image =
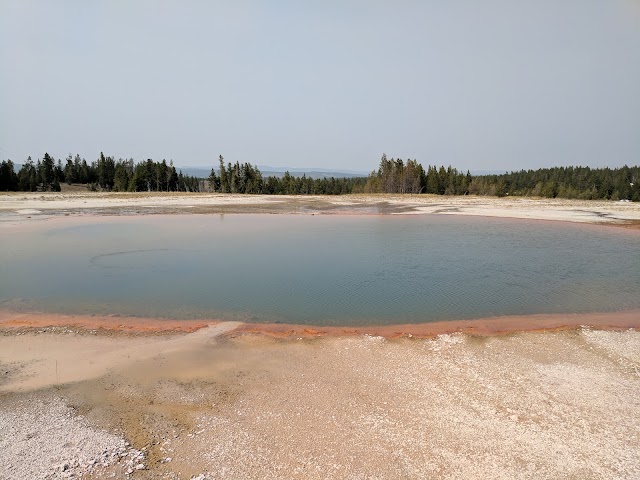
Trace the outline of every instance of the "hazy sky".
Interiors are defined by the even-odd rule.
[[[76,152],[93,161],[101,152],[118,157],[173,159],[176,165],[211,165],[221,153],[228,160],[278,166],[336,168],[368,171],[377,166],[381,154],[474,170],[507,170],[558,165],[617,166],[640,163],[640,0],[324,1],[58,1],[0,0],[0,157],[22,163],[29,154],[38,159],[47,151],[57,158]]]

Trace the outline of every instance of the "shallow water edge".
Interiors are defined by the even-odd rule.
[[[470,320],[439,321],[423,323],[348,327],[350,326],[319,326],[288,324],[235,322],[237,326],[225,335],[233,335],[256,334],[282,338],[373,335],[388,338],[411,337],[428,338],[443,334],[458,333],[481,336],[501,335],[519,332],[530,332],[554,330],[569,330],[581,327],[589,327],[604,330],[640,329],[640,310],[627,310],[629,311],[562,314],[545,314],[489,317]],[[70,315],[36,312],[17,312],[9,310],[0,310],[0,330],[9,333],[32,330],[72,328],[82,331],[100,332],[107,334],[157,334],[188,333],[216,325],[230,323],[215,319],[182,320],[155,318],[128,317],[109,315]]]

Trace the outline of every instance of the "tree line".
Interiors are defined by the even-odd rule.
[[[449,195],[527,196],[553,198],[623,200],[640,201],[640,166],[624,166],[620,168],[559,167],[528,170],[492,175],[471,175],[469,171],[465,173],[451,167],[428,166],[426,170],[415,160],[389,159],[383,154],[378,170],[371,173],[364,187],[364,193],[421,193]]]
[[[444,195],[463,195],[469,193],[469,186],[473,178],[468,170],[465,174],[450,166],[446,168],[442,166],[428,166],[426,171],[418,161],[409,159],[405,162],[401,159],[389,159],[383,154],[378,170],[371,173],[368,178],[363,190],[364,193],[406,193],[417,194],[424,193]]]
[[[310,178],[305,175],[294,176],[287,172],[281,177],[273,176],[264,177],[258,168],[250,163],[225,162],[221,154],[206,181],[177,171],[172,162],[147,160],[135,164],[134,159],[117,160],[101,153],[97,161],[88,163],[78,155],[68,156],[64,165],[47,154],[35,163],[29,158],[16,174],[11,159],[0,163],[0,191],[59,191],[61,182],[86,184],[91,190],[118,191],[186,191],[191,192],[206,191],[242,194],[298,194],[333,195],[356,193],[427,194],[450,195],[528,196],[554,198],[596,199],[640,201],[640,166],[615,168],[559,167],[520,171],[494,175],[472,175],[469,171],[465,173],[452,167],[428,165],[426,169],[416,160],[390,159],[383,154],[378,168],[366,177],[338,178]]]
[[[0,165],[0,191],[61,191],[61,183],[74,184],[86,184],[89,190],[95,190],[126,192],[159,191],[177,191],[196,192],[201,190],[198,178],[177,172],[171,161],[168,165],[165,159],[158,163],[150,159],[135,164],[133,159],[115,159],[102,153],[96,161],[89,163],[78,155],[67,157],[64,166],[60,160],[56,160],[46,152],[43,159],[35,162],[29,157],[17,173],[11,160],[3,161]]]
[[[487,175],[474,177],[468,193],[481,195],[514,196],[529,196],[553,198],[623,200],[640,201],[640,166],[630,167],[626,165],[620,168],[615,168],[563,167],[546,168],[535,170],[525,170],[497,175]]]
[[[361,192],[367,178],[362,177],[344,178],[312,178],[305,175],[294,177],[287,171],[281,178],[273,175],[264,178],[258,167],[248,163],[237,162],[233,164],[229,162],[225,165],[224,158],[220,155],[218,161],[218,169],[212,168],[208,181],[210,191],[222,193],[263,194],[271,194],[276,195],[280,194],[293,195],[307,194],[314,195],[336,195]]]

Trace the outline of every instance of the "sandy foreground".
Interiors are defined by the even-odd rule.
[[[103,316],[81,317],[0,310],[0,478],[198,478],[640,478],[640,312],[501,318],[380,329],[323,329],[289,325],[260,326],[211,321],[176,322]],[[0,194],[0,235],[9,234],[13,226],[75,215],[124,215],[162,213],[465,214],[638,226],[640,206],[633,203],[425,196],[268,197],[207,195],[27,194]]]
[[[75,329],[47,329],[0,337],[2,377],[0,409],[0,475],[4,478],[65,478],[83,476],[103,478],[453,478],[639,478],[640,471],[640,331],[599,331],[585,327],[570,331],[526,332],[497,337],[445,334],[429,339],[388,339],[378,336],[332,337],[282,340],[258,335],[233,335],[235,325],[219,324],[187,335],[114,337]]]

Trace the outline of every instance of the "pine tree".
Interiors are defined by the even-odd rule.
[[[208,178],[209,188],[214,192],[215,192],[219,191],[220,187],[220,180],[218,176],[216,175],[215,170],[213,167]]]
[[[229,183],[228,174],[224,164],[224,159],[222,155],[219,155],[219,167],[220,185],[220,189],[221,193],[229,193]]]

